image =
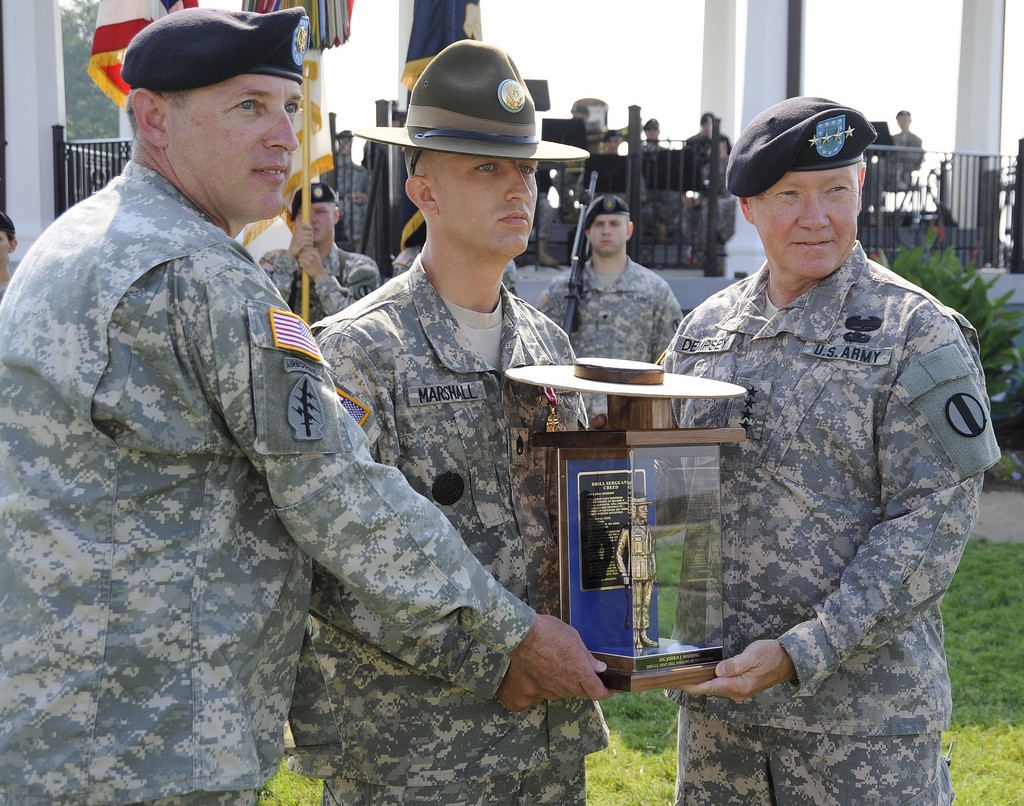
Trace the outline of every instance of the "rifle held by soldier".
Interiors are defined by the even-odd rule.
[[[571,334],[577,327],[577,308],[580,301],[583,287],[583,274],[584,262],[582,258],[583,238],[587,206],[594,200],[598,175],[596,171],[591,171],[588,188],[579,208],[579,216],[573,246],[570,267],[570,273],[566,299],[566,306],[563,329],[567,334]]]

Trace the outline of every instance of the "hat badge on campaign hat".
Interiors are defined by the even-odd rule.
[[[586,150],[563,144],[541,140],[538,136],[534,101],[508,53],[495,46],[468,39],[448,45],[430,61],[412,89],[404,128],[382,127],[355,130],[355,134],[368,140],[427,150],[501,158],[568,161],[585,159],[590,155]]]

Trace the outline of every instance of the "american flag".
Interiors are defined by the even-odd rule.
[[[274,309],[270,310],[270,322],[275,346],[284,349],[298,352],[322,362],[323,358],[309,327],[301,317],[288,311]]]

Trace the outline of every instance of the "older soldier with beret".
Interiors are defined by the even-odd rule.
[[[724,631],[728,658],[718,665],[716,678],[680,692],[678,804],[949,804],[953,793],[941,749],[941,731],[949,725],[951,702],[939,603],[950,583],[978,512],[983,472],[998,459],[975,330],[963,316],[866,257],[855,232],[865,172],[862,154],[877,135],[861,113],[824,98],[802,97],[785,100],[756,116],[737,140],[727,171],[728,186],[762,240],[767,261],[758,272],[711,297],[685,318],[667,356],[665,368],[742,384],[749,394],[733,401],[683,401],[676,410],[680,426],[743,426],[747,440],[722,449]]]
[[[535,685],[553,696],[606,694],[578,635],[552,616],[540,616],[489,576],[448,522],[393,469],[373,462],[353,416],[366,414],[337,384],[306,326],[286,306],[264,273],[233,238],[245,224],[277,213],[290,164],[308,22],[301,8],[264,15],[200,9],[176,12],[145,28],[128,47],[123,70],[135,132],[132,162],[107,188],[68,211],[38,239],[12,281],[0,320],[0,625],[0,802],[14,804],[252,804],[255,788],[277,772],[310,589],[311,556],[398,628],[427,636],[446,634],[455,625],[536,673]]]
[[[652,362],[658,361],[675,332],[682,317],[680,305],[670,285],[654,272],[632,260],[627,253],[627,244],[634,231],[629,208],[621,198],[613,194],[605,194],[594,199],[585,212],[584,225],[591,256],[583,267],[580,297],[569,335],[577,355],[607,357]],[[569,288],[570,273],[566,271],[553,278],[539,299],[538,308],[560,325],[564,324]],[[607,403],[605,395],[588,395],[584,398],[590,415],[604,413]]]
[[[537,197],[537,160],[585,159],[586,151],[537,139],[534,104],[510,57],[498,48],[467,39],[447,47],[430,62],[411,93],[406,127],[356,131],[366,139],[405,146],[409,172],[405,191],[425,216],[426,241],[412,268],[326,322],[316,335],[321,349],[352,391],[373,409],[364,425],[376,459],[394,466],[453,522],[475,555],[509,591],[541,612],[558,612],[558,554],[549,510],[547,453],[530,447],[530,434],[549,427],[575,430],[587,422],[579,394],[548,391],[508,379],[506,369],[528,365],[572,363],[573,350],[561,329],[501,285],[505,265],[527,248]],[[290,722],[297,749],[293,768],[324,779],[324,804],[580,804],[586,801],[584,756],[606,746],[606,730],[598,704],[584,697],[552,702],[523,676],[524,667],[458,628],[425,640],[420,630],[396,630],[367,610],[346,582],[318,569],[314,576],[310,643],[305,649]]]

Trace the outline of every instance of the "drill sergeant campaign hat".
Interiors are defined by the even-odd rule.
[[[322,182],[313,182],[310,186],[310,203],[313,204],[325,202],[333,202],[336,206],[338,203],[338,196],[335,190],[330,186]],[[292,220],[297,220],[302,206],[302,190],[301,188],[294,193],[290,212]]]
[[[203,8],[184,9],[165,16],[145,27],[132,39],[125,53],[121,76],[131,88],[141,87],[159,92],[178,91],[210,86],[243,74],[264,74],[291,79],[301,84],[303,59],[309,42],[309,21],[301,7],[266,14]]]
[[[605,194],[594,199],[588,207],[585,214],[584,225],[585,230],[590,228],[597,216],[602,215],[623,215],[629,218],[630,214],[629,209],[625,202],[619,197],[613,194]]]
[[[727,188],[732,195],[740,197],[756,196],[771,187],[790,171],[808,171],[823,170],[851,165],[860,161],[865,150],[877,138],[877,132],[860,112],[821,97],[794,97],[776,104],[758,114],[740,134],[731,153],[727,170]]]
[[[510,57],[500,48],[473,40],[461,40],[446,47],[431,60],[421,75],[411,93],[405,128],[383,127],[355,130],[356,135],[372,141],[434,151],[499,158],[570,161],[587,159],[589,152],[572,146],[542,140],[538,137],[534,101]]]

